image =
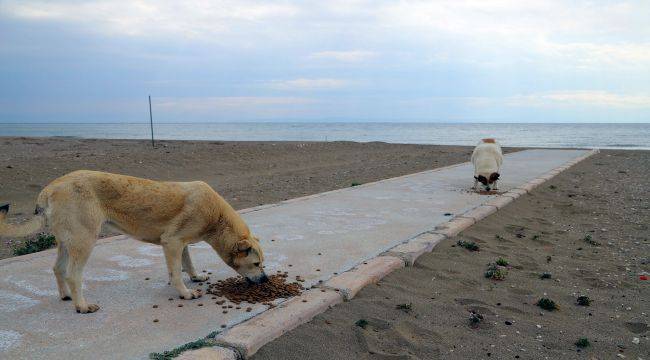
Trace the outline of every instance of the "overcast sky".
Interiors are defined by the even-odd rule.
[[[650,122],[650,1],[525,1],[519,0],[381,1],[333,0],[321,1],[116,1],[56,1],[0,0],[0,122],[81,122],[148,121],[147,95],[152,94],[155,120],[171,122],[212,121],[394,121],[585,122]]]

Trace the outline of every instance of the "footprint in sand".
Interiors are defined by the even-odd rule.
[[[408,320],[400,321],[393,325],[382,319],[367,319],[368,323],[364,328],[355,326],[355,334],[360,347],[372,355],[372,359],[420,359],[413,353],[422,353],[440,355],[440,348],[435,345],[443,344],[443,338],[435,332],[422,328]]]

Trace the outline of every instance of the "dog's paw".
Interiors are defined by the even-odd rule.
[[[194,275],[196,276],[191,276],[191,280],[194,282],[203,282],[209,279],[209,276],[207,275]]]
[[[188,300],[200,298],[202,295],[201,291],[197,289],[193,290],[189,290],[187,293],[180,296],[183,299]]]
[[[66,296],[62,296],[61,299],[63,301],[70,301],[71,299],[72,298],[68,295],[64,295]]]
[[[76,308],[76,312],[79,313],[93,313],[99,310],[99,305],[95,304],[89,304],[84,307],[82,306],[77,306]]]

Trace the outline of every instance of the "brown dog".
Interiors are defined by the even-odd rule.
[[[44,188],[38,197],[35,217],[22,224],[14,225],[4,222],[10,206],[6,205],[0,207],[0,235],[18,237],[25,236],[37,232],[47,223],[55,236],[58,244],[58,255],[54,270],[61,299],[66,300],[72,299],[78,313],[90,313],[99,310],[99,305],[86,303],[82,293],[82,272],[103,224],[106,223],[135,238],[145,242],[162,245],[167,264],[171,284],[178,290],[182,299],[200,298],[201,292],[188,290],[181,278],[181,271],[187,272],[193,281],[205,281],[208,277],[197,275],[190,258],[187,244],[206,241],[228,265],[251,282],[260,283],[267,279],[262,267],[263,255],[258,239],[251,234],[248,227],[238,213],[205,182],[161,182],[110,173],[83,170],[73,172],[57,179]]]

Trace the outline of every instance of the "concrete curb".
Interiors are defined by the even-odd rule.
[[[177,360],[238,360],[239,358],[237,352],[231,349],[218,346],[213,347],[208,347],[195,350],[191,350],[183,353],[176,357]]]
[[[345,300],[349,300],[355,296],[362,288],[371,283],[375,283],[394,270],[405,266],[404,262],[401,258],[392,256],[379,256],[365,262],[354,269],[333,277],[324,284],[325,288],[333,289],[341,293]]]
[[[422,255],[427,252],[431,252],[438,243],[446,238],[445,235],[433,233],[425,233],[415,237],[407,242],[391,249],[382,255],[385,256],[392,256],[401,258],[405,263],[406,266],[413,266],[414,262]]]
[[[337,292],[326,289],[314,289],[305,292],[301,295],[291,299],[246,321],[235,326],[217,336],[215,340],[217,344],[236,350],[239,356],[245,359],[252,355],[264,345],[298,326],[309,321],[315,316],[323,312],[329,308],[343,301],[342,296]]]
[[[441,234],[447,237],[452,237],[456,235],[468,227],[474,224],[475,220],[472,218],[461,215],[455,217],[447,222],[437,226],[432,232],[434,233]]]

